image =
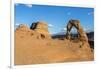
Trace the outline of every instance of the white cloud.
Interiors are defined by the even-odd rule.
[[[54,25],[50,24],[47,25],[50,27],[54,27]]]
[[[25,6],[31,8],[32,6],[32,4],[24,4]],[[15,5],[17,6],[21,4],[16,3]]]
[[[87,27],[84,27],[84,31],[87,32],[91,32],[92,30],[89,26],[85,26]]]
[[[95,13],[93,12],[89,12],[88,15],[93,15]]]
[[[32,4],[26,4],[24,5],[30,8],[32,7]]]
[[[65,31],[68,29],[64,28],[62,29]]]
[[[21,24],[17,23],[16,22],[15,26],[19,26]]]

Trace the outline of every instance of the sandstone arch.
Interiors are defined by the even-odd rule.
[[[67,28],[67,33],[66,38],[69,40],[71,40],[71,31],[72,27],[75,27],[77,30],[78,35],[78,39],[83,42],[88,42],[88,40],[87,36],[82,27],[79,20],[69,20],[69,21],[66,28]]]

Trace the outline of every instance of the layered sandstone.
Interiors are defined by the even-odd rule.
[[[81,28],[80,23],[79,23],[76,21],[74,21],[75,23],[69,21],[68,25],[68,29],[67,33],[68,33],[67,35],[68,39],[61,40],[59,39],[55,39],[51,38],[51,35],[49,33],[47,24],[43,22],[40,22],[32,23],[31,27],[29,28],[25,25],[23,25],[23,24],[18,27],[15,32],[15,39],[14,56],[14,63],[15,65],[19,65],[36,64],[53,63],[66,62],[84,61],[92,61],[94,59],[93,54],[93,53],[88,45],[89,45],[87,41],[88,40],[84,35],[83,36],[84,32],[82,33],[83,30]],[[72,25],[72,24],[77,28],[79,35],[79,39],[78,41],[74,40],[76,41],[71,40],[70,36],[70,32]],[[83,43],[84,40],[84,45]],[[69,40],[70,38],[70,42]]]
[[[47,38],[51,38],[51,36],[48,30],[48,25],[44,22],[35,22],[37,23],[32,23],[31,27],[29,28],[37,32],[42,36],[40,37]]]

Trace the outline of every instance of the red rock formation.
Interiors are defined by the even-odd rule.
[[[82,27],[79,20],[71,20],[68,22],[67,29],[67,37],[66,35],[67,39],[71,40],[69,39],[71,39],[71,34],[70,36],[71,33],[70,32],[73,26],[74,27],[77,29],[78,36],[78,39],[83,42],[86,41],[84,42],[88,42],[88,40],[87,36]]]
[[[51,36],[48,30],[48,25],[44,22],[35,22],[37,23],[32,23],[31,27],[29,28],[31,29],[39,33],[40,33],[40,37],[43,38],[49,38],[50,40]]]

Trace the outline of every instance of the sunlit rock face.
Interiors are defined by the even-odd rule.
[[[68,24],[67,25],[67,33],[66,38],[70,40],[71,38],[71,31],[72,27],[75,27],[77,31],[78,35],[78,39],[83,42],[86,41],[84,42],[88,42],[88,40],[87,36],[82,27],[79,20],[69,20]]]
[[[90,46],[89,48],[89,43],[86,41],[88,40],[86,35],[84,31],[83,32],[83,28],[80,26],[80,22],[76,20],[73,20],[69,21],[69,22],[67,26],[67,33],[66,37],[70,37],[70,33],[71,29],[73,26],[77,29],[78,34],[79,38],[78,36],[78,42],[75,38],[75,40],[70,39],[72,38],[62,39],[64,40],[60,39],[54,39],[52,38],[51,40],[51,35],[49,34],[48,27],[47,23],[41,22],[32,23],[31,27],[30,28],[26,25],[21,24],[17,29],[16,27],[15,33],[15,37],[14,35],[15,40],[14,53],[14,62],[15,60],[14,64],[17,65],[22,65],[33,64],[37,64],[54,63],[68,62],[83,61],[90,61],[94,60],[94,55],[93,50],[92,52]]]
[[[48,26],[47,23],[43,22],[35,22],[37,23],[32,23],[31,27],[29,28],[31,29],[39,33],[40,33],[41,38],[51,38],[51,36],[48,30]]]

